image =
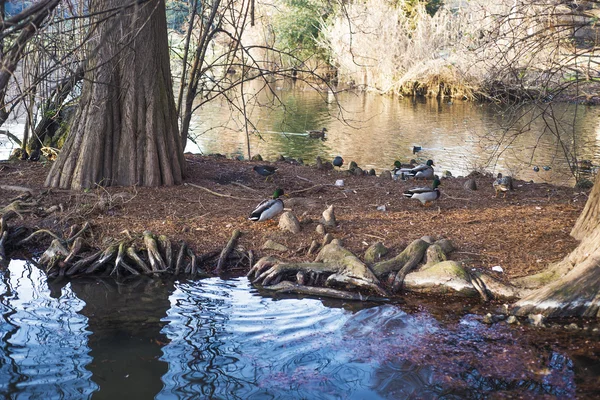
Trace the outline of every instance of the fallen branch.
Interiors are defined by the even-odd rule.
[[[288,281],[283,281],[271,286],[264,286],[263,289],[276,292],[278,294],[299,294],[348,300],[359,301],[390,302],[390,299],[386,297],[372,296],[367,296],[360,293],[356,293],[342,290],[302,285],[293,283]],[[395,300],[395,302],[399,302],[399,300]]]
[[[29,188],[21,186],[7,185],[0,185],[0,189],[5,190],[12,191],[27,192],[31,194],[33,197],[34,193],[34,189]]]
[[[226,246],[222,250],[217,263],[216,269],[216,273],[219,274],[222,272],[222,268],[226,259],[229,255],[233,249],[237,242],[237,241],[241,235],[241,233],[237,228],[233,233],[229,241]]]
[[[231,184],[242,187],[243,188],[247,190],[253,191],[254,192],[258,192],[257,190],[242,184],[238,182],[231,182]]]
[[[325,187],[330,186],[336,186],[333,184],[318,184],[307,188],[298,190],[287,193],[290,196],[294,194],[302,193],[313,189]]]
[[[197,188],[207,191],[209,193],[219,197],[231,198],[233,199],[249,201],[258,201],[261,199],[251,198],[246,198],[228,195],[215,192],[209,189],[199,185],[197,185],[190,183],[184,183],[184,185],[188,185]]]
[[[52,232],[48,230],[44,229],[41,229],[34,232],[26,238],[20,241],[16,246],[20,246],[28,242],[33,239],[33,238],[39,234],[46,234],[61,242],[63,241],[62,239]]]

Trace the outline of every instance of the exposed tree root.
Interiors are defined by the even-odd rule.
[[[229,241],[222,251],[219,257],[216,268],[216,273],[218,274],[222,273],[222,269],[226,258],[230,255],[238,240],[241,235],[241,233],[237,228],[233,233]]]

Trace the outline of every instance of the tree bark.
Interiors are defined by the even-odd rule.
[[[549,283],[523,298],[513,305],[512,312],[517,315],[526,315],[532,313],[541,313],[550,317],[584,316],[585,317],[600,317],[600,175],[598,175],[591,193],[583,211],[570,234],[581,241],[579,246],[575,249],[560,262],[552,266],[539,277],[533,277],[517,283],[529,283],[533,279],[541,283],[553,278]]]
[[[98,31],[96,48],[91,57],[78,110],[66,142],[57,160],[53,165],[46,181],[46,186],[76,189],[87,188],[97,185],[148,186],[171,185],[181,183],[185,165],[182,145],[178,131],[170,72],[164,0],[150,0],[122,9],[114,16],[107,18],[106,11],[122,7],[122,0],[92,0],[90,6],[91,13],[98,13],[96,24]]]

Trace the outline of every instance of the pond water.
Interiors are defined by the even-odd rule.
[[[272,86],[273,92],[263,90],[245,97],[255,96],[262,106],[248,108],[247,114],[256,126],[249,130],[251,154],[261,154],[266,160],[274,160],[279,154],[313,163],[317,155],[329,160],[340,154],[348,164],[352,160],[364,169],[391,169],[395,160],[405,163],[412,159],[422,162],[433,158],[438,174],[448,169],[454,176],[467,174],[474,170],[501,172],[522,179],[568,185],[575,183],[564,153],[568,152],[570,159],[591,160],[595,166],[600,165],[600,108],[570,104],[525,105],[521,107],[499,108],[491,104],[418,98],[402,98],[363,93],[342,92],[336,95],[303,88],[290,82],[281,82],[281,86]],[[226,101],[210,102],[198,111],[192,121],[192,141],[188,142],[187,151],[207,154],[216,153],[248,157],[245,127],[239,113],[229,111]],[[312,139],[306,135],[306,130],[319,130],[327,127],[327,141]],[[413,155],[413,146],[421,147],[421,151]],[[273,106],[273,101],[278,101],[283,105]],[[539,166],[539,173],[532,169]]]
[[[312,164],[317,156],[330,160],[340,154],[346,162],[355,161],[364,169],[374,168],[377,172],[391,168],[395,159],[405,163],[412,159],[422,162],[433,158],[437,172],[450,171],[454,176],[467,174],[475,169],[501,173],[522,179],[573,186],[574,179],[566,159],[590,160],[594,166],[600,165],[600,108],[570,104],[549,104],[499,108],[491,104],[418,98],[400,98],[367,93],[342,92],[335,95],[303,87],[290,81],[272,84],[270,91],[261,86],[247,86],[246,100],[255,99],[258,105],[247,105],[247,116],[254,124],[249,130],[251,154],[260,154],[267,160],[274,160],[280,155],[301,159]],[[185,151],[208,154],[214,153],[247,157],[247,138],[243,119],[238,111],[232,111],[224,99],[216,99],[197,110],[192,119],[190,137]],[[7,159],[15,145],[0,133],[0,160]],[[305,131],[327,127],[327,140],[310,139]],[[24,126],[17,120],[11,120],[3,128],[20,137]],[[413,146],[421,147],[421,151],[413,155]],[[532,169],[539,166],[539,173]]]
[[[18,399],[122,399],[390,399],[413,398],[590,398],[600,395],[600,348],[597,332],[531,328],[503,324],[485,325],[464,304],[447,302],[440,310],[417,298],[407,297],[407,304],[363,304],[305,298],[274,298],[262,295],[244,278],[210,279],[177,282],[140,279],[118,284],[112,280],[84,280],[48,284],[37,267],[14,260],[0,281],[0,397]]]

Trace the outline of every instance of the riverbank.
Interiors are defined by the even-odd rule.
[[[313,240],[321,241],[323,236],[315,231],[321,215],[328,205],[334,205],[338,226],[328,231],[343,242],[345,247],[360,257],[373,242],[382,241],[391,251],[389,256],[396,255],[414,240],[425,235],[450,239],[458,249],[449,257],[466,266],[488,272],[496,265],[503,269],[502,278],[513,278],[538,272],[549,263],[559,260],[577,245],[568,234],[588,198],[585,192],[571,188],[516,181],[514,192],[509,192],[505,198],[495,198],[491,176],[474,176],[479,190],[471,191],[464,188],[465,177],[442,179],[442,197],[431,207],[422,207],[419,202],[403,198],[402,192],[416,184],[411,181],[403,182],[372,176],[355,176],[346,171],[320,170],[315,167],[282,162],[270,163],[279,169],[267,182],[251,168],[258,163],[187,154],[186,184],[180,186],[155,188],[133,188],[111,187],[82,192],[55,190],[44,191],[43,183],[50,165],[27,162],[0,162],[0,207],[5,207],[27,188],[41,199],[36,206],[10,222],[13,227],[22,226],[31,231],[44,228],[63,236],[70,227],[88,222],[91,228],[84,239],[91,248],[104,249],[109,242],[141,237],[146,229],[157,235],[166,235],[173,243],[184,240],[197,255],[221,251],[236,228],[242,232],[237,246],[253,251],[256,258],[271,254],[291,261],[308,261],[307,250]],[[297,234],[283,233],[274,222],[254,223],[246,218],[260,200],[270,196],[278,186],[288,194],[284,204],[300,219],[301,231]],[[51,236],[41,235],[28,247],[30,256],[36,256],[50,244]],[[288,251],[261,250],[268,239],[287,246]],[[214,271],[215,265],[199,265],[199,270],[209,274]],[[229,273],[245,273],[247,268],[230,266]],[[9,249],[14,256],[23,255],[22,249]],[[344,187],[333,186],[338,179],[344,180]],[[41,208],[51,213],[38,213]]]

